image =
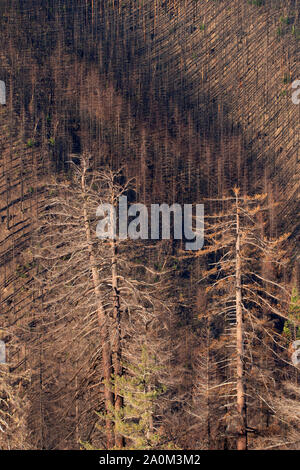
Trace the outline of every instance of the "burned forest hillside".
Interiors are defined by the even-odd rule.
[[[299,358],[295,344],[300,338],[299,202],[300,168],[299,122],[300,106],[291,99],[300,78],[300,1],[294,0],[0,0],[0,79],[6,86],[6,104],[0,104],[0,449],[217,449],[300,449]],[[186,251],[184,239],[158,236],[154,239],[102,239],[97,236],[97,206],[103,203],[115,205],[122,194],[131,202],[149,208],[152,204],[204,205],[204,245],[195,251]]]

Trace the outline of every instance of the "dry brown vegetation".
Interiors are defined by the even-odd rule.
[[[286,262],[283,268],[273,270],[269,258],[257,259],[256,272],[264,278],[270,278],[288,291],[299,282],[299,107],[291,103],[291,82],[299,77],[299,0],[250,2],[245,0],[222,1],[168,0],[120,1],[6,0],[1,2],[0,53],[0,79],[7,83],[7,107],[0,107],[0,310],[0,328],[7,345],[9,367],[0,368],[1,400],[12,394],[10,428],[7,439],[0,433],[0,448],[77,449],[83,441],[101,448],[115,444],[97,424],[107,397],[102,382],[105,371],[101,349],[103,345],[93,323],[87,334],[84,314],[94,305],[92,299],[82,294],[82,302],[74,306],[74,296],[59,306],[64,284],[59,286],[54,299],[49,293],[51,278],[42,296],[35,283],[42,282],[36,249],[42,242],[36,232],[49,201],[49,183],[67,192],[82,155],[91,155],[90,165],[93,171],[122,169],[123,182],[131,181],[132,194],[137,201],[145,203],[195,203],[207,198],[226,198],[237,185],[243,194],[266,193],[266,210],[258,221],[265,237],[289,236],[283,244]],[[152,295],[169,312],[166,324],[158,314],[150,333],[143,322],[138,323],[133,341],[132,325],[125,316],[122,334],[124,360],[134,364],[134,353],[149,335],[149,348],[157,348],[166,368],[152,379],[165,385],[167,389],[155,409],[151,427],[162,437],[161,442],[184,448],[236,448],[236,415],[223,402],[231,393],[219,386],[231,378],[232,370],[224,369],[224,345],[228,343],[226,319],[207,319],[208,305],[217,301],[205,293],[206,284],[200,283],[209,264],[220,260],[217,255],[185,257],[179,242],[163,240],[154,245],[124,248],[124,258],[145,265],[156,273],[167,267],[165,291]],[[259,396],[248,398],[248,448],[299,448],[298,409],[298,372],[291,364],[287,341],[283,334],[284,320],[269,309],[258,308],[259,321],[247,339],[247,389],[257,389]],[[151,282],[141,267],[127,274],[137,282]],[[207,200],[205,209],[211,216],[216,209],[215,202]],[[55,316],[57,330],[49,329],[50,316]],[[100,264],[107,262],[107,253],[98,253]],[[117,357],[116,337],[109,339]],[[121,447],[125,442],[116,435],[116,444]],[[91,281],[91,271],[87,271],[82,274]],[[109,331],[119,331],[114,322]],[[81,285],[72,286],[79,295]]]

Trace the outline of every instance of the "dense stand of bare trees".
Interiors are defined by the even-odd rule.
[[[289,100],[290,82],[296,78],[299,28],[299,1],[292,0],[253,2],[234,0],[215,2],[197,2],[193,0],[85,1],[46,0],[39,5],[33,0],[4,0],[1,4],[0,73],[7,86],[7,107],[0,107],[1,192],[0,321],[8,353],[7,364],[0,364],[0,423],[0,448],[11,448],[131,448],[175,445],[182,448],[297,448],[299,444],[299,375],[291,360],[291,347],[298,334],[299,305],[291,299],[292,287],[299,298],[298,235],[299,144],[297,130],[298,111]],[[149,242],[98,239],[96,235],[96,209],[101,201],[115,205],[122,192],[140,203],[202,202],[207,197],[219,200],[205,202],[207,249],[193,257],[182,256],[180,241]],[[263,201],[245,195],[265,191],[268,202],[262,211],[254,208]],[[277,251],[275,237],[283,243],[285,252]],[[236,184],[242,189],[233,198],[230,190]],[[139,400],[131,399],[138,390]]]
[[[163,440],[156,438],[155,429],[160,429],[166,442],[173,442],[164,422],[171,416],[163,416],[163,408],[168,409],[174,400],[185,407],[186,416],[192,416],[191,430],[202,430],[197,442],[201,447],[212,448],[222,434],[228,446],[243,450],[248,449],[248,433],[263,434],[263,430],[251,417],[251,411],[263,403],[267,412],[274,414],[276,399],[276,387],[273,374],[263,372],[260,362],[266,349],[265,367],[274,367],[274,359],[282,359],[286,346],[282,335],[274,329],[274,320],[290,321],[298,329],[300,320],[289,316],[290,291],[280,283],[280,274],[287,261],[280,247],[288,236],[269,240],[264,233],[264,214],[269,210],[264,204],[267,195],[245,196],[235,189],[234,196],[211,200],[212,205],[225,207],[222,212],[209,215],[206,224],[207,247],[198,253],[214,260],[207,271],[201,269],[201,282],[207,282],[203,313],[198,315],[201,327],[193,368],[196,372],[194,388],[189,396],[181,394],[177,375],[182,368],[172,349],[176,343],[173,337],[175,330],[174,304],[168,285],[174,269],[170,256],[162,255],[160,269],[151,267],[151,256],[145,264],[145,250],[152,248],[133,240],[97,238],[95,214],[99,203],[117,207],[119,197],[129,193],[131,182],[121,183],[123,178],[120,172],[91,170],[88,157],[84,156],[74,168],[71,179],[50,184],[40,225],[37,230],[33,250],[38,263],[36,278],[38,293],[35,297],[36,340],[33,347],[42,348],[47,368],[43,383],[49,384],[57,381],[63,355],[72,350],[71,358],[63,361],[76,385],[73,400],[91,387],[94,410],[100,412],[106,424],[94,423],[100,435],[86,431],[87,422],[82,425],[82,416],[91,412],[82,401],[80,411],[76,408],[76,435],[79,442],[112,448],[159,445]],[[60,388],[49,389],[50,402],[62,400],[65,393]],[[132,418],[138,419],[146,435],[152,436],[145,441],[133,423]],[[164,406],[155,401],[162,385]],[[141,393],[144,398],[142,402],[133,397]],[[219,328],[219,333],[212,339],[214,328]],[[217,423],[211,424],[212,416],[218,416]],[[143,390],[139,387],[143,383],[148,385]],[[50,353],[53,366],[48,362]],[[287,356],[286,363],[293,367]],[[172,369],[175,362],[177,374]]]

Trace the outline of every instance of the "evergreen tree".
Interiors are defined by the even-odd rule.
[[[114,422],[117,431],[124,439],[126,443],[125,448],[132,450],[174,448],[174,445],[163,435],[159,431],[159,423],[155,422],[155,416],[158,406],[158,401],[165,395],[167,390],[165,386],[160,384],[156,384],[154,380],[155,373],[161,368],[156,365],[156,359],[149,354],[146,346],[143,346],[139,362],[135,366],[128,364],[123,364],[124,370],[122,376],[114,374],[111,379],[112,390],[117,387],[119,395],[122,397],[123,406],[119,409],[111,408],[109,415],[109,419]],[[102,429],[105,418],[104,414],[97,413],[99,417],[99,422],[96,426]],[[95,449],[88,443],[81,443],[86,450]]]

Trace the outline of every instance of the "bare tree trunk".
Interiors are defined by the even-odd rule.
[[[76,425],[76,429],[75,433],[76,437],[76,443],[78,443],[80,439],[79,430],[79,410],[78,391],[78,376],[76,376],[75,379],[75,409]]]
[[[206,362],[206,404],[208,412],[207,413],[207,446],[208,450],[211,450],[211,425],[210,406],[210,393],[209,389],[210,385],[210,378],[209,376],[210,372],[209,368],[210,360],[210,338],[209,323],[207,326],[207,344],[206,355],[207,353]]]
[[[110,449],[114,447],[114,441],[112,421],[109,417],[113,409],[113,394],[110,385],[112,369],[112,362],[109,339],[108,330],[103,306],[101,296],[100,287],[100,280],[98,271],[96,265],[96,259],[94,254],[90,227],[87,208],[87,203],[85,198],[86,192],[86,177],[87,165],[85,160],[83,160],[83,168],[81,182],[82,190],[84,197],[83,209],[85,230],[88,247],[90,264],[92,273],[94,289],[97,301],[97,310],[98,322],[101,334],[103,371],[104,379],[104,390],[105,408],[107,413],[106,422],[107,448]]]
[[[237,409],[239,416],[239,425],[237,443],[237,450],[247,450],[246,412],[245,396],[244,373],[244,368],[243,357],[244,353],[243,334],[243,321],[242,304],[241,281],[241,268],[240,245],[239,207],[238,191],[236,194],[236,270],[235,274],[236,278],[236,289],[235,287],[236,295],[236,337],[237,345],[236,343],[237,351]]]
[[[122,375],[121,352],[120,325],[120,318],[121,314],[120,309],[120,303],[118,287],[117,267],[116,262],[116,252],[117,250],[115,240],[112,240],[112,268],[111,266],[112,276],[113,302],[114,303],[113,312],[114,327],[113,332],[114,336],[113,349],[113,362],[115,378],[116,379],[114,392],[115,394],[115,402],[114,404],[116,413],[120,412],[123,405],[123,401],[122,397],[118,393],[118,386],[117,382],[118,378]],[[123,436],[119,434],[115,428],[115,444],[117,448],[124,448],[124,441]]]

